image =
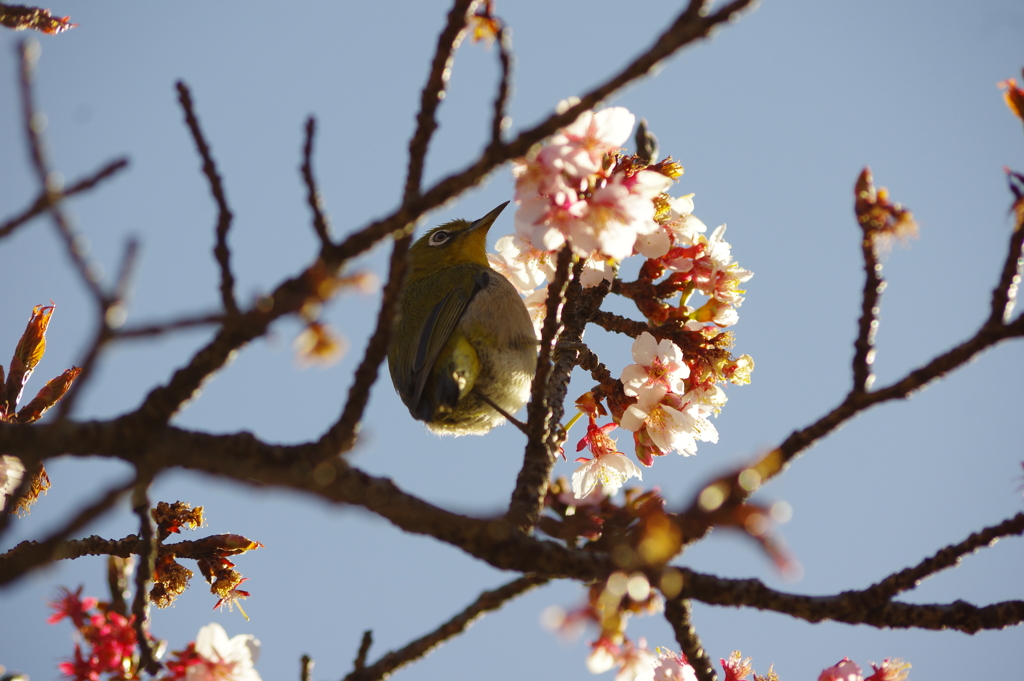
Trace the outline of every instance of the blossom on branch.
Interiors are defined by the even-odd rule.
[[[616,450],[616,441],[609,437],[608,433],[617,427],[613,422],[599,427],[591,416],[587,435],[577,444],[577,451],[581,451],[584,447],[589,447],[594,456],[591,460],[582,456],[576,460],[584,463],[572,475],[572,486],[575,497],[581,499],[588,497],[600,485],[604,494],[614,495],[630,477],[643,478],[640,470],[622,453]]]

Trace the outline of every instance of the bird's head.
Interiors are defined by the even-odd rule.
[[[489,267],[486,252],[486,240],[489,228],[509,202],[505,202],[478,220],[471,222],[461,219],[457,219],[431,229],[410,247],[410,269],[408,280],[414,282],[435,273],[457,265],[472,264]]]

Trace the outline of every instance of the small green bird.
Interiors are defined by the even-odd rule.
[[[393,384],[414,418],[424,421],[431,432],[451,435],[484,434],[506,420],[487,400],[512,415],[527,402],[538,358],[538,342],[531,319],[516,288],[503,276],[490,267],[486,255],[487,232],[508,201],[475,222],[455,220],[432,229],[410,247],[409,257],[410,267],[400,301],[388,357]]]

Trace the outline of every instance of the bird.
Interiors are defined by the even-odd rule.
[[[527,402],[538,359],[538,341],[531,318],[517,290],[504,276],[490,267],[485,251],[488,231],[509,202],[505,202],[477,221],[453,220],[430,230],[410,247],[408,273],[399,301],[387,358],[393,385],[413,417],[425,423],[428,430],[440,435],[482,435],[504,422]]]

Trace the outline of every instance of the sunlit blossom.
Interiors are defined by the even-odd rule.
[[[655,675],[655,668],[658,663],[658,659],[651,651],[647,650],[645,642],[642,638],[638,646],[628,641],[624,644],[617,658],[619,668],[614,681],[654,681]]]
[[[186,679],[190,681],[261,681],[261,677],[253,666],[259,654],[260,643],[253,635],[237,635],[229,639],[225,630],[220,624],[210,623],[199,630],[194,649],[199,658],[188,667]]]
[[[19,458],[8,455],[2,455],[0,458],[0,510],[4,509],[7,498],[13,494],[21,483],[26,469]]]
[[[562,129],[551,138],[547,147],[541,153],[542,157],[547,152],[549,164],[573,176],[585,176],[596,172],[601,169],[604,156],[621,148],[632,132],[636,116],[623,107],[610,107],[597,112],[585,111],[571,124]]]
[[[637,396],[659,385],[663,386],[666,390],[681,394],[686,391],[685,379],[689,378],[690,370],[683,360],[682,350],[670,340],[664,339],[657,341],[653,335],[645,331],[632,344],[632,356],[635,363],[624,368],[621,377],[626,395]]]
[[[714,410],[710,406],[689,398],[666,393],[666,387],[659,385],[641,394],[636,404],[630,406],[623,414],[620,424],[624,429],[636,432],[643,429],[657,447],[664,451],[674,450],[685,456],[696,454],[696,441],[718,442],[718,432],[706,417]]]
[[[899,658],[891,659],[886,658],[881,665],[870,664],[875,672],[864,681],[905,681],[909,674],[910,664]]]
[[[688,663],[684,655],[663,647],[659,647],[655,650],[658,654],[658,660],[654,675],[654,681],[697,681],[695,670]]]
[[[845,657],[839,662],[833,666],[823,670],[819,676],[818,681],[863,681],[862,670],[857,664]]]
[[[617,451],[616,441],[607,434],[617,426],[613,422],[600,427],[591,419],[587,435],[577,444],[577,452],[588,446],[594,456],[591,460],[581,456],[576,462],[584,462],[572,475],[572,488],[576,499],[586,498],[600,485],[604,494],[614,495],[631,476],[642,480],[642,475],[638,467],[623,454]]]

